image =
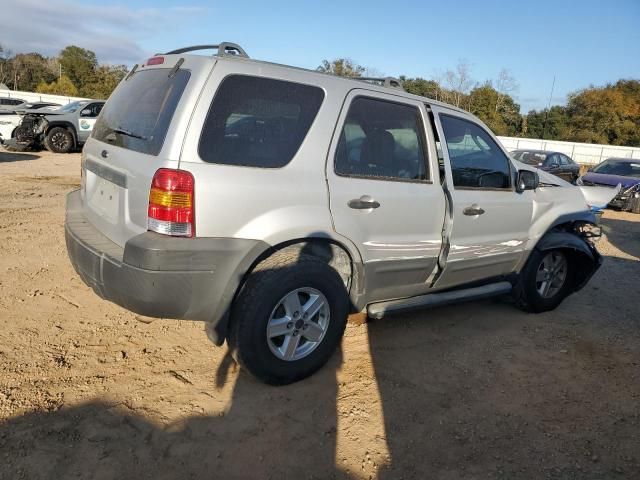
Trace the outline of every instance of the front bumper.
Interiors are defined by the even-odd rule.
[[[85,217],[79,189],[67,195],[65,234],[68,255],[74,268],[84,282],[101,297],[134,312],[151,317],[211,321],[220,338],[213,339],[220,344],[224,339],[229,309],[237,288],[251,265],[268,247],[266,243],[256,240],[225,238],[174,238],[150,232],[146,232],[130,239],[123,248],[111,241],[93,226]],[[221,322],[220,328],[215,328]]]

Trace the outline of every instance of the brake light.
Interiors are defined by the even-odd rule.
[[[149,197],[148,214],[148,230],[167,235],[190,237],[195,236],[194,193],[195,182],[192,174],[187,171],[163,168],[156,171],[152,181]]]
[[[164,62],[164,57],[152,57],[148,59],[146,63],[147,66],[153,65],[157,65],[165,63]]]

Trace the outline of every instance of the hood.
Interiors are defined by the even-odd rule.
[[[588,182],[600,185],[606,185],[614,187],[621,183],[623,189],[625,189],[640,183],[640,178],[634,177],[605,174],[601,174],[593,172],[589,172],[582,177],[582,180]]]
[[[588,205],[599,209],[603,209],[614,199],[621,189],[621,185],[619,183],[615,188],[592,186],[581,186],[579,187]]]

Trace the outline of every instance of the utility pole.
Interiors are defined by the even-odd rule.
[[[555,84],[555,76],[554,74],[548,105],[545,114],[545,118],[543,124],[542,138],[544,141],[544,137],[545,135],[547,122],[550,106],[552,99],[553,92]]]

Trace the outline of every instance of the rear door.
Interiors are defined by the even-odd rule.
[[[506,152],[484,126],[457,112],[439,107],[433,107],[445,162],[445,174],[453,205],[452,212],[452,225],[449,235],[449,250],[444,270],[434,286],[438,288],[446,288],[504,275],[514,271],[523,256],[533,213],[533,205],[531,192],[516,193],[514,187],[516,172]]]
[[[147,211],[151,181],[158,168],[177,168],[185,132],[196,100],[214,64],[210,57],[167,55],[155,61],[153,66],[142,65],[120,83],[105,105],[83,150],[83,195],[86,215],[89,221],[110,239],[121,246],[130,238],[147,230]]]
[[[423,104],[393,95],[357,89],[352,91],[346,99],[332,143],[327,163],[327,176],[330,194],[330,208],[336,232],[350,239],[360,250],[364,263],[367,293],[370,300],[387,299],[423,293],[428,289],[434,274],[442,243],[442,231],[445,212],[445,201],[442,188],[438,181],[437,158],[432,135],[425,127],[429,121]]]

